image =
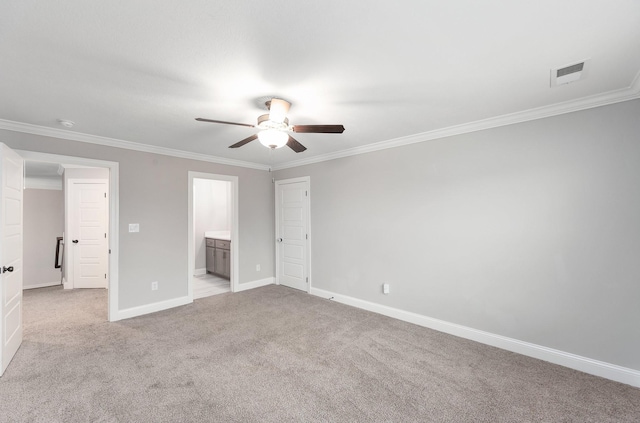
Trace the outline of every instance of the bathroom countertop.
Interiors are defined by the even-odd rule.
[[[209,231],[205,232],[205,238],[208,238],[231,241],[230,233],[229,231]]]

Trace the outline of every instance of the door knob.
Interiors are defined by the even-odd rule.
[[[277,238],[277,242],[281,243],[283,240],[283,238]]]
[[[2,269],[2,273],[9,272],[13,272],[14,269],[13,266],[5,267],[3,265]]]
[[[72,240],[73,243],[76,244],[80,241],[77,240]]]

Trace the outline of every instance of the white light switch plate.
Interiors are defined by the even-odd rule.
[[[139,224],[137,223],[133,224],[129,224],[129,232],[139,232]]]

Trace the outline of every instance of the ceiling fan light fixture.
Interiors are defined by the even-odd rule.
[[[269,148],[273,149],[280,148],[286,145],[290,136],[286,133],[275,129],[268,129],[258,132],[258,138],[260,143]]]

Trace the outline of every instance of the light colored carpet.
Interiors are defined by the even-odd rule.
[[[269,286],[248,291],[212,296],[183,307],[114,323],[106,323],[106,290],[65,291],[57,287],[25,291],[24,304],[24,343],[0,382],[0,422],[478,422],[640,422],[640,390],[624,385],[343,305],[280,286]]]

